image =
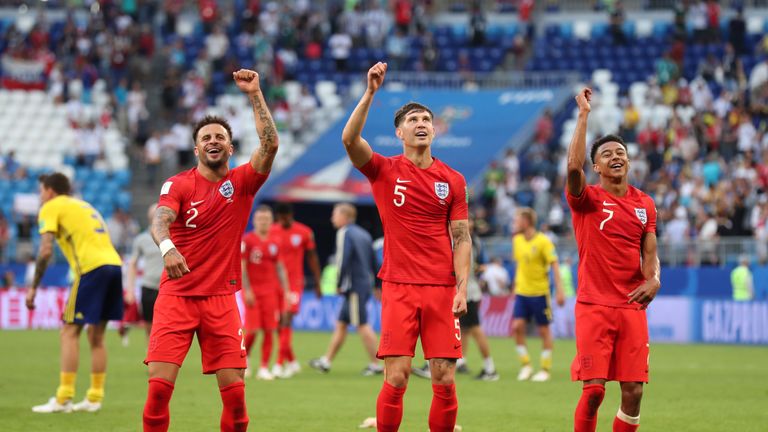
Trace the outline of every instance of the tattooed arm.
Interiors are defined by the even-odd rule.
[[[252,104],[254,113],[256,127],[260,142],[259,148],[255,150],[251,156],[250,161],[251,166],[258,172],[262,174],[267,174],[271,171],[272,164],[277,153],[279,143],[277,130],[274,122],[260,88],[259,77],[258,73],[251,70],[241,69],[233,73],[233,77],[237,85],[248,97]]]
[[[34,300],[36,295],[36,291],[44,275],[53,253],[53,244],[55,237],[54,233],[50,232],[46,232],[41,235],[40,246],[37,259],[36,258],[35,270],[32,284],[27,292],[26,303],[27,308],[31,310],[35,308]]]
[[[176,219],[177,215],[175,211],[168,207],[164,206],[160,206],[156,210],[152,219],[150,231],[156,244],[160,245],[160,243],[166,240],[170,240],[170,234],[169,227]],[[174,279],[180,278],[185,274],[190,272],[185,260],[178,250],[174,247],[163,255],[164,266],[169,278]]]
[[[466,313],[466,307],[467,285],[470,269],[471,253],[471,247],[472,243],[467,219],[461,220],[452,220],[450,223],[451,233],[453,241],[453,261],[454,271],[457,283],[457,293],[453,305],[453,314],[458,317]]]

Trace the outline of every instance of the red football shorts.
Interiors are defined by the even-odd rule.
[[[249,331],[262,330],[270,331],[276,329],[279,318],[278,295],[266,295],[262,296],[256,296],[254,306],[246,306],[245,311],[245,329]]]
[[[278,300],[278,304],[281,310],[289,312],[295,315],[299,313],[300,307],[300,303],[303,292],[303,285],[291,285],[289,291],[289,297],[286,305],[285,295],[282,289],[279,290]]]
[[[381,335],[377,357],[382,358],[390,356],[414,356],[416,342],[420,335],[423,352],[426,359],[438,358],[457,359],[462,357],[460,322],[452,313],[453,301],[456,294],[456,286],[417,285],[382,282],[382,312]]]
[[[592,379],[603,379],[624,382],[648,382],[649,356],[649,341],[646,311],[632,308],[618,308],[577,302],[575,308],[577,354],[572,364],[571,371],[572,381],[584,381]]]
[[[234,294],[210,296],[182,296],[166,295],[161,292],[155,303],[154,317],[145,364],[152,362],[167,362],[181,366],[188,351],[195,332],[201,349],[203,374],[211,374],[218,370],[227,368],[244,369],[246,365],[246,355],[239,311]]]

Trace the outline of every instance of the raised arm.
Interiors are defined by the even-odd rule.
[[[150,231],[155,242],[160,248],[163,255],[164,266],[169,278],[176,279],[181,277],[190,271],[183,256],[179,252],[171,241],[169,227],[176,220],[177,214],[174,210],[166,206],[161,206],[156,209],[152,219]]]
[[[257,72],[245,69],[241,69],[233,73],[233,77],[237,85],[248,97],[253,107],[256,127],[259,138],[260,144],[259,148],[254,151],[250,158],[250,164],[256,171],[262,174],[267,174],[270,172],[273,162],[278,150],[279,141],[276,127],[260,87],[259,76]]]
[[[26,303],[27,308],[31,310],[35,308],[34,300],[36,295],[36,291],[44,275],[51,258],[53,255],[55,235],[53,232],[46,232],[41,235],[39,251],[36,261],[34,275],[32,285],[27,292]]]
[[[592,91],[588,88],[584,88],[577,94],[576,99],[579,111],[575,130],[568,150],[567,171],[567,186],[569,194],[573,196],[580,196],[584,190],[586,182],[586,178],[583,168],[586,161],[586,136],[588,117],[591,108],[590,103]]]
[[[628,295],[629,299],[629,303],[637,303],[641,305],[641,309],[647,308],[649,304],[655,297],[660,287],[660,263],[657,252],[657,238],[655,232],[645,233],[642,239],[642,265],[641,269],[646,281]]]
[[[366,164],[372,158],[373,152],[368,142],[361,136],[374,95],[383,83],[387,68],[387,63],[378,62],[369,69],[367,76],[367,88],[365,92],[347,122],[342,133],[342,141],[348,154],[350,159],[355,167],[359,168]]]
[[[468,219],[454,220],[450,221],[451,234],[453,242],[453,261],[454,271],[457,283],[457,293],[454,299],[453,308],[454,315],[458,317],[466,313],[466,307],[467,285],[470,269],[472,241],[469,230]]]

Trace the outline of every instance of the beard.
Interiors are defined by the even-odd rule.
[[[212,160],[208,158],[207,153],[200,153],[199,161],[212,170],[216,170],[222,167],[227,165],[229,159],[229,155],[225,153],[217,160]]]

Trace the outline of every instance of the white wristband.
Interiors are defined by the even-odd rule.
[[[159,245],[159,248],[163,257],[164,256],[172,249],[176,248],[172,241],[170,239],[166,239],[162,241],[161,241]]]

